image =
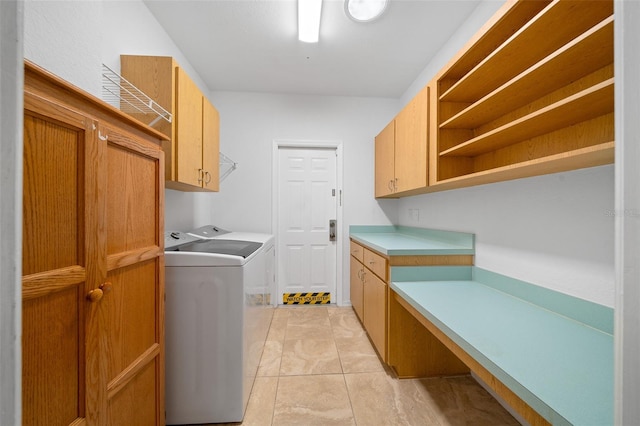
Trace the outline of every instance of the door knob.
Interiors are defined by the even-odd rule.
[[[100,300],[103,296],[103,290],[102,290],[98,288],[98,289],[91,290],[87,295],[87,299],[91,302],[94,303]]]
[[[104,294],[105,294],[109,293],[112,289],[112,283],[110,282],[106,282],[102,284],[101,284],[99,288],[100,289],[102,290]]]

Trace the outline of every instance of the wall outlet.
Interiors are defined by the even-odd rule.
[[[418,222],[419,220],[419,209],[409,209],[409,219],[414,222]]]

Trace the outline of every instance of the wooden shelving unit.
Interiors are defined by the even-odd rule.
[[[613,1],[588,1],[566,0],[544,1],[509,1],[450,63],[430,83],[432,94],[430,121],[430,174],[427,192],[606,164],[614,161]]]

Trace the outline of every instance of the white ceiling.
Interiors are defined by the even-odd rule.
[[[245,91],[347,96],[400,97],[425,67],[432,57],[474,10],[481,0],[392,0],[383,16],[373,23],[355,23],[344,14],[343,0],[323,0],[320,39],[318,44],[305,44],[297,40],[297,0],[144,0],[148,7],[211,90]]]

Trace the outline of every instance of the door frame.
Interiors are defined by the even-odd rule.
[[[311,140],[289,139],[274,139],[272,149],[272,231],[276,238],[279,234],[278,223],[278,199],[279,195],[278,186],[279,170],[278,166],[279,158],[278,151],[282,148],[315,149],[333,149],[336,153],[336,188],[338,200],[336,207],[336,219],[338,222],[336,244],[336,287],[335,304],[338,306],[344,306],[343,275],[343,244],[344,240],[343,211],[343,145],[341,140]],[[280,257],[276,251],[276,263],[275,267],[276,285],[278,289],[278,276]]]

